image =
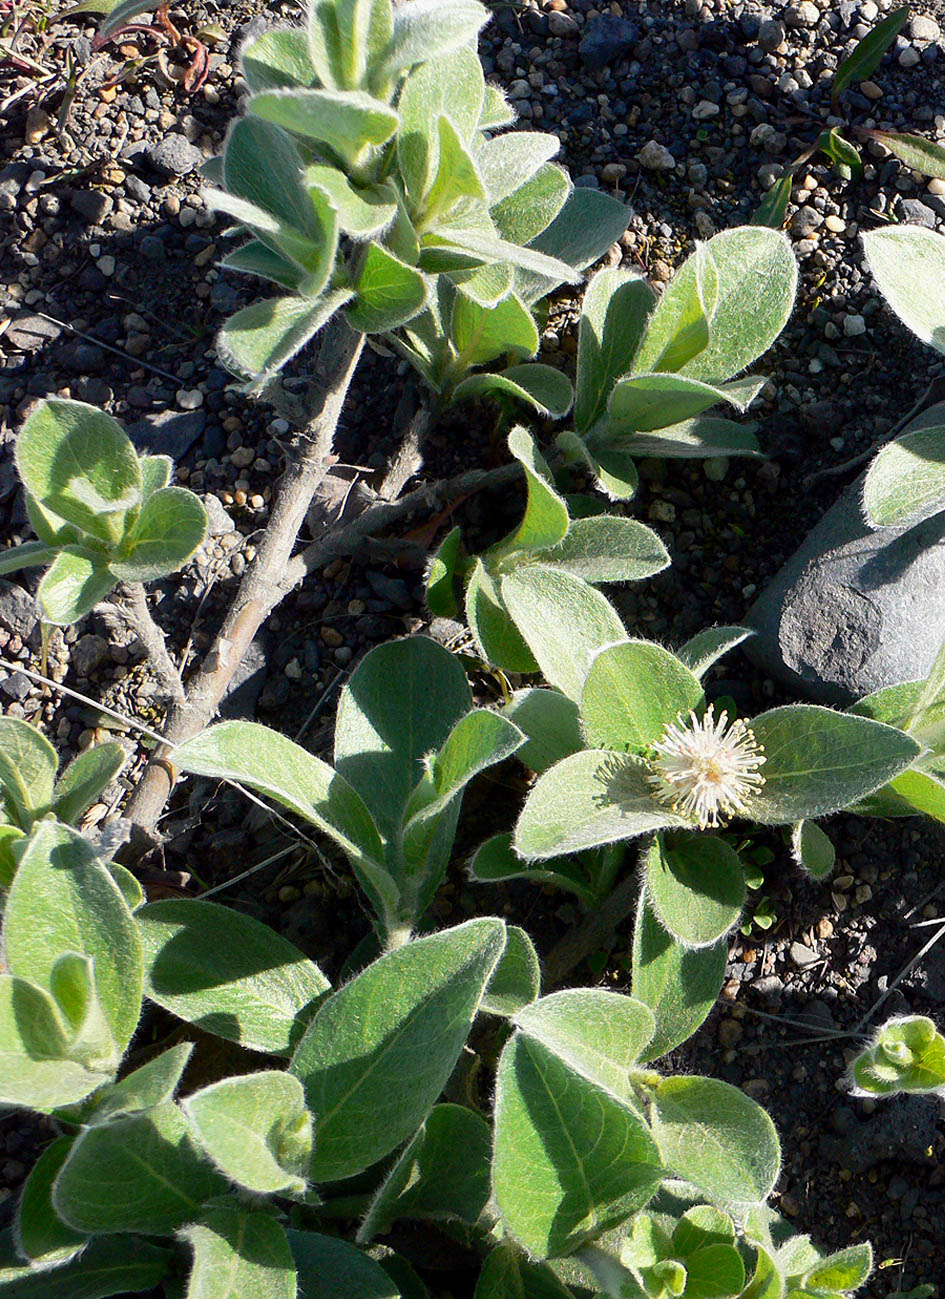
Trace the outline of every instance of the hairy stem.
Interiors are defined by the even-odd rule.
[[[634,909],[639,893],[639,881],[632,871],[621,882],[594,910],[588,913],[580,924],[564,936],[552,949],[543,963],[546,985],[552,987],[561,982],[590,954],[610,941],[616,929]]]
[[[423,462],[422,451],[425,440],[438,418],[440,409],[438,400],[429,405],[419,407],[409,425],[399,448],[378,489],[378,495],[383,501],[390,502],[397,499],[408,481],[421,467]]]
[[[164,730],[165,743],[156,750],[128,803],[124,814],[145,832],[152,832],[171,791],[175,775],[171,762],[173,747],[201,731],[212,719],[231,679],[257,631],[295,583],[286,584],[285,575],[297,537],[316,490],[326,474],[337,423],[365,340],[341,322],[327,336],[318,359],[322,382],[309,423],[299,437],[295,456],[286,470],[272,514],[252,565],[248,568],[217,637],[195,676],[188,683],[184,698],[171,705]]]
[[[134,632],[147,655],[149,664],[157,677],[164,697],[170,703],[182,702],[185,696],[181,674],[170,655],[164,633],[154,620],[148,606],[145,588],[141,582],[120,583],[118,602],[108,606],[120,620]]]

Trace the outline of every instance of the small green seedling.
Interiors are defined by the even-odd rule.
[[[0,574],[32,566],[46,567],[37,595],[46,622],[65,625],[81,619],[120,582],[137,583],[165,576],[179,569],[206,539],[208,524],[206,510],[197,496],[185,488],[169,486],[172,464],[167,455],[139,456],[119,422],[85,403],[49,398],[33,408],[20,433],[15,448],[16,466],[25,490],[28,514],[38,540],[7,549],[0,556]]]

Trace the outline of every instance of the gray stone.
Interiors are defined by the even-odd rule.
[[[207,417],[203,410],[180,412],[166,410],[156,414],[147,416],[128,426],[127,431],[136,448],[140,451],[152,454],[165,454],[176,460],[183,456],[204,432]]]
[[[148,151],[148,157],[153,166],[162,173],[169,176],[184,176],[193,171],[203,163],[204,157],[200,149],[196,147],[181,134],[171,133],[150,147]]]
[[[810,0],[803,0],[798,4],[789,5],[785,14],[785,20],[788,25],[794,27],[815,27],[820,20],[821,14],[816,5]]]
[[[910,37],[917,40],[929,42],[937,42],[941,36],[939,24],[934,18],[926,15],[913,15],[908,22],[908,29]]]
[[[83,222],[91,226],[101,225],[113,208],[113,201],[109,196],[95,189],[89,189],[75,192],[70,200],[72,208]]]
[[[32,685],[30,679],[21,672],[14,672],[0,683],[0,688],[5,696],[14,700],[21,701],[29,695]]]
[[[798,941],[794,941],[790,947],[790,957],[794,964],[801,968],[804,968],[821,960],[816,951]]]
[[[906,222],[923,226],[930,229],[934,228],[936,224],[936,216],[934,211],[924,202],[918,199],[900,199],[900,206]]]
[[[208,532],[211,537],[217,537],[222,536],[235,530],[235,523],[224,507],[222,503],[214,493],[207,493],[202,498],[208,517]]]
[[[592,71],[601,70],[627,53],[636,45],[640,37],[637,25],[628,19],[605,13],[592,20],[587,24],[579,46],[579,53],[586,67]]]
[[[109,655],[109,644],[103,637],[93,634],[87,634],[80,637],[71,648],[70,653],[71,664],[79,678],[91,678],[107,662]]]
[[[576,20],[571,16],[562,12],[552,11],[547,16],[548,31],[552,36],[565,37],[571,36],[579,30]]]
[[[872,530],[864,522],[861,505],[862,480],[857,481],[816,526],[796,553],[782,568],[751,609],[747,621],[758,633],[745,644],[746,653],[763,669],[801,695],[827,704],[846,704],[884,686],[926,677],[945,636],[945,512],[913,526]],[[945,423],[945,401],[924,412],[910,426],[910,430]]]
[[[785,27],[779,20],[769,19],[761,23],[758,34],[758,42],[761,48],[767,52],[773,52],[779,48],[785,38]]]
[[[817,230],[823,223],[823,215],[810,205],[803,205],[796,213],[792,219],[791,224],[792,232],[802,238],[807,238]]]
[[[138,202],[143,204],[148,202],[151,197],[151,190],[149,186],[138,177],[132,175],[128,175],[125,181],[125,189],[129,196]]]
[[[39,622],[39,609],[33,596],[23,588],[5,579],[0,579],[0,627],[9,633],[18,635],[26,643]]]
[[[61,327],[49,319],[30,313],[24,313],[13,319],[4,336],[5,342],[24,352],[39,352],[48,344],[58,339],[62,332]]]
[[[673,169],[676,164],[674,156],[667,147],[654,140],[650,140],[640,151],[637,156],[640,163],[646,169],[656,171],[668,171]]]

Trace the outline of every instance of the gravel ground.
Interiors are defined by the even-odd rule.
[[[254,407],[230,391],[211,347],[220,320],[251,297],[249,284],[217,271],[222,226],[200,206],[195,165],[217,150],[240,88],[231,62],[241,34],[260,13],[288,19],[293,7],[210,0],[181,8],[180,20],[210,48],[210,77],[195,95],[179,82],[185,65],[156,59],[156,42],[93,53],[84,21],[53,22],[48,39],[24,30],[19,47],[50,79],[0,65],[0,529],[9,542],[27,529],[8,452],[28,403],[52,392],[104,405],[125,421],[139,445],[175,455],[180,480],[207,496],[214,534],[185,574],[158,587],[155,610],[177,650],[205,648],[266,519],[288,426],[267,407]],[[885,825],[840,817],[828,827],[839,854],[834,879],[818,887],[800,877],[781,838],[758,835],[774,923],[735,942],[723,1003],[677,1062],[736,1082],[770,1108],[784,1140],[780,1209],[834,1248],[869,1236],[887,1265],[866,1290],[873,1297],[945,1276],[943,1131],[938,1100],[911,1098],[876,1106],[847,1096],[842,1078],[862,1020],[888,992],[879,1016],[909,1010],[944,1018],[945,958],[934,946],[894,988],[895,979],[938,930],[941,831],[914,820]],[[557,133],[573,177],[625,197],[635,214],[617,256],[663,283],[698,238],[749,219],[774,175],[809,145],[829,119],[831,74],[846,51],[891,4],[868,0],[763,4],[739,0],[549,0],[524,6],[497,4],[482,45],[488,73],[508,90],[524,123]],[[863,178],[847,183],[818,158],[799,170],[788,225],[803,277],[795,317],[764,366],[772,377],[756,412],[769,461],[704,469],[700,464],[646,464],[634,513],[653,522],[672,551],[673,567],[654,581],[616,596],[632,631],[675,644],[712,622],[736,622],[850,477],[806,479],[863,451],[888,430],[944,366],[906,334],[871,291],[856,236],[888,215],[943,228],[945,183],[928,183],[868,149]],[[230,707],[326,748],[336,691],[369,645],[424,625],[418,573],[372,555],[332,563],[288,601],[269,624]],[[228,898],[273,922],[334,970],[367,925],[348,879],[230,792],[183,787],[168,819],[166,889],[200,890],[288,846],[293,851]],[[844,97],[850,122],[945,136],[945,2],[925,0],[871,82]],[[50,675],[147,723],[157,720],[153,682],[135,654],[94,617],[52,641]],[[369,354],[357,379],[338,449],[345,463],[380,464],[416,394],[393,360]],[[22,673],[0,669],[0,707],[42,724],[67,755],[113,724],[88,706],[45,692]],[[440,922],[497,905],[527,924],[546,948],[575,916],[561,896],[521,886],[495,896],[472,890],[456,875],[436,904]],[[37,668],[38,626],[20,585],[0,582],[0,652],[5,660]],[[477,427],[444,425],[429,448],[430,473],[447,473],[490,457],[488,412]],[[8,1211],[43,1126],[15,1118],[0,1128],[0,1215]],[[502,534],[519,507],[513,494],[470,501],[456,514],[472,544]],[[778,693],[737,655],[711,686],[753,712]],[[573,303],[561,302],[544,337],[545,360],[569,368],[575,348]],[[512,804],[516,775],[503,772],[498,785],[471,796],[464,832],[471,848],[482,836],[497,791]],[[616,986],[626,985],[626,934],[594,969]],[[105,819],[122,795],[118,786],[95,813]],[[79,81],[64,97],[70,58]]]

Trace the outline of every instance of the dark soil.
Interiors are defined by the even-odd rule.
[[[186,31],[219,24],[207,87],[192,96],[163,74],[147,36],[94,54],[85,21],[53,22],[48,41],[25,29],[18,48],[49,71],[49,80],[0,64],[0,530],[9,543],[27,533],[9,450],[29,402],[55,392],[107,406],[147,445],[175,455],[179,480],[216,499],[214,536],[197,561],[157,591],[156,613],[177,651],[205,649],[251,552],[283,463],[284,419],[232,391],[212,352],[215,329],[255,292],[244,280],[216,271],[224,228],[201,209],[197,174],[162,174],[155,147],[174,135],[206,157],[217,150],[239,93],[233,62],[240,34],[257,14],[291,20],[293,7],[207,0],[180,8]],[[944,1019],[945,955],[935,946],[911,966],[943,915],[940,828],[915,820],[881,824],[842,816],[827,826],[839,856],[833,879],[819,886],[802,877],[779,836],[758,835],[774,925],[737,938],[721,1003],[675,1064],[728,1079],[769,1107],[784,1141],[784,1170],[775,1202],[799,1227],[833,1248],[869,1237],[882,1264],[866,1292],[875,1298],[945,1277],[943,1130],[938,1099],[902,1098],[878,1106],[848,1096],[843,1074],[869,1023],[906,1010]],[[596,11],[588,0],[528,7],[498,4],[483,43],[488,72],[510,92],[526,124],[558,132],[573,177],[626,196],[635,216],[617,254],[664,282],[698,237],[747,220],[763,197],[758,171],[788,163],[817,136],[829,112],[829,77],[860,22],[861,0],[824,1],[817,26],[789,25],[804,6],[734,0],[624,0],[609,8],[638,26],[635,47],[599,72],[587,71],[578,52],[579,29]],[[881,305],[864,270],[856,234],[886,213],[942,227],[945,203],[896,161],[867,155],[864,177],[846,183],[819,158],[801,169],[789,222],[803,278],[794,319],[764,364],[772,379],[756,410],[766,462],[732,462],[720,481],[697,463],[646,464],[633,513],[654,523],[672,552],[673,566],[653,582],[613,593],[632,632],[676,645],[706,625],[735,622],[851,477],[806,478],[865,450],[889,430],[943,367]],[[230,711],[265,721],[322,752],[329,750],[334,701],[347,673],[369,646],[426,625],[419,569],[389,560],[381,546],[353,562],[335,561],[287,600],[267,626]],[[343,864],[228,790],[181,785],[166,818],[166,889],[199,893],[286,849],[290,851],[221,897],[270,921],[335,974],[370,926]],[[874,77],[883,97],[847,96],[852,120],[940,135],[945,125],[945,48],[909,30]],[[130,647],[114,642],[95,617],[54,642],[50,670],[57,679],[146,723],[155,721],[154,686]],[[356,379],[338,450],[355,475],[382,464],[418,395],[401,364],[369,352]],[[579,918],[569,899],[522,884],[494,893],[470,887],[458,865],[432,911],[436,924],[495,909],[526,925],[544,952]],[[86,705],[35,686],[24,674],[0,668],[0,705],[43,726],[67,756],[108,720]],[[502,458],[488,411],[443,424],[427,452],[431,477]],[[10,1212],[44,1124],[13,1116],[0,1127],[0,1215]],[[497,807],[513,814],[521,779],[511,766],[470,792],[460,842],[470,850],[492,829]],[[472,550],[499,536],[517,516],[519,496],[473,497],[454,512]],[[9,587],[0,583],[0,651],[5,660],[37,668],[38,638]],[[714,673],[713,690],[756,712],[778,693],[737,654]],[[624,928],[579,976],[626,988],[629,934]],[[575,348],[574,305],[563,301],[550,321],[543,360],[569,368]],[[642,169],[636,155],[652,139],[669,148],[678,166],[666,174]],[[757,44],[760,21],[785,20],[783,47],[767,53]],[[133,57],[132,42],[149,60],[113,90],[108,84]],[[923,12],[945,24],[943,0],[925,0]],[[67,53],[80,74],[69,103]]]

